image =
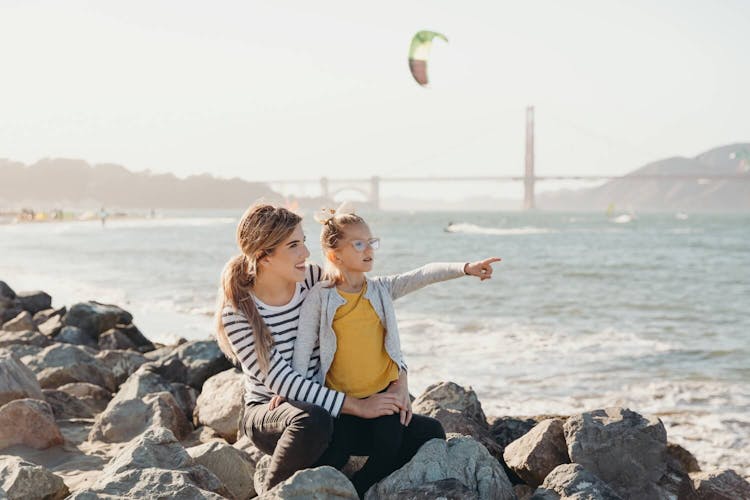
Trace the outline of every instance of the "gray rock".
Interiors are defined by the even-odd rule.
[[[116,382],[112,372],[105,367],[83,347],[69,344],[59,343],[46,348],[34,356],[26,356],[21,359],[36,375],[42,388],[56,388],[61,385],[73,382],[87,382],[104,387],[113,392],[116,388]]]
[[[27,311],[21,311],[12,319],[6,322],[2,326],[2,330],[9,332],[18,332],[28,330],[35,330],[36,326],[34,325],[32,315]]]
[[[534,418],[516,417],[490,417],[488,420],[491,436],[503,451],[507,445],[528,433],[531,429],[537,425],[539,421]]]
[[[267,475],[267,471],[270,465],[271,459],[271,455],[264,455],[256,462],[253,480],[254,489],[258,495],[261,495],[268,490],[266,481]]]
[[[750,483],[739,475],[732,469],[729,469],[717,472],[702,472],[691,474],[698,497],[702,500],[729,500],[750,499]]]
[[[40,332],[45,335],[51,337],[55,336],[62,330],[63,326],[62,317],[58,315],[56,315],[49,318],[45,321],[41,323],[37,323],[37,327]]]
[[[448,441],[433,439],[424,444],[410,462],[371,488],[365,496],[366,500],[388,499],[401,492],[424,484],[447,479],[455,479],[465,485],[480,499],[515,499],[515,493],[501,466],[480,443],[469,437],[449,438]]]
[[[103,304],[95,301],[74,304],[65,316],[64,323],[67,326],[76,326],[82,330],[91,337],[98,339],[100,334],[114,327],[119,324],[130,324],[132,321],[132,315],[126,311],[114,305]]]
[[[23,344],[12,343],[14,344],[6,344],[0,347],[0,355],[6,355],[13,354],[15,357],[23,362],[27,357],[38,355],[44,348],[35,345],[22,343]],[[15,333],[13,332],[5,332],[8,333]]]
[[[87,383],[70,383],[59,386],[57,390],[65,392],[73,396],[93,409],[95,413],[99,413],[103,411],[112,398],[112,393],[102,387]]]
[[[7,299],[11,299],[11,300],[16,298],[16,294],[12,288],[4,281],[0,281],[0,299],[4,298]]]
[[[243,399],[244,391],[243,374],[238,370],[230,369],[213,376],[204,383],[202,391],[198,397],[194,413],[194,420],[197,425],[206,425],[216,430],[223,438],[232,444],[237,439],[239,419],[244,408]]]
[[[189,448],[199,446],[206,443],[217,442],[229,444],[210,427],[202,426],[192,431],[188,436],[180,440],[183,446]],[[254,465],[257,460],[253,460]],[[236,448],[242,451],[241,448]]]
[[[97,416],[89,434],[89,441],[118,442],[128,441],[154,427],[162,427],[168,429],[178,438],[186,437],[192,429],[184,414],[171,393],[167,392],[159,392],[145,395],[142,399],[117,400],[117,396],[110,402],[105,410]]]
[[[563,421],[559,419],[548,419],[538,424],[528,433],[510,444],[505,448],[504,455],[505,463],[522,479],[530,486],[535,487],[540,485],[548,474],[559,465],[570,462],[567,452],[566,442],[563,430]]]
[[[358,500],[359,498],[353,484],[340,472],[331,466],[325,466],[316,468],[300,470],[283,482],[266,492],[258,496],[258,500],[274,500],[278,499],[291,500],[326,500],[343,499]]]
[[[0,356],[0,406],[17,399],[31,398],[40,400],[44,399],[40,386],[35,376],[31,370],[12,354],[7,354]]]
[[[682,465],[679,461],[675,460],[670,457],[667,461],[667,470],[657,484],[661,491],[661,498],[669,500],[673,499],[682,500],[698,500],[699,498],[696,492],[692,481],[687,472],[684,471]]]
[[[489,428],[486,417],[482,409],[481,404],[472,388],[466,389],[459,385],[452,382],[439,382],[439,383],[431,385],[414,401],[412,406],[414,413],[425,414],[419,410],[424,401],[430,400],[435,401],[442,408],[451,410],[455,410],[460,412],[486,429]]]
[[[82,345],[98,349],[98,344],[96,340],[77,327],[71,326],[64,326],[54,338],[54,341],[76,345]]]
[[[44,401],[33,399],[17,399],[0,407],[0,450],[18,444],[25,445],[37,449],[44,449],[61,444],[65,441],[55,421],[53,413],[49,404]]]
[[[254,488],[253,481],[255,470],[255,465],[252,457],[228,444],[215,441],[186,449],[188,453],[196,463],[204,466],[216,475],[237,500],[243,500],[251,498],[256,495]]]
[[[185,384],[179,383],[171,383],[170,386],[171,387],[170,391],[174,397],[184,414],[186,419],[191,422],[193,421],[193,416],[198,396],[198,392],[193,388]]]
[[[146,362],[146,358],[141,353],[127,350],[103,350],[96,355],[96,359],[111,371],[118,386],[122,384]]]
[[[140,331],[134,324],[130,323],[131,324],[116,324],[115,330],[129,339],[129,341],[133,343],[140,352],[149,352],[155,350],[155,345],[143,335]]]
[[[170,431],[163,428],[153,428],[133,440],[107,464],[98,479],[90,488],[76,493],[71,497],[77,499],[95,499],[110,496],[121,498],[172,498],[191,499],[196,498],[219,499],[230,494],[216,476],[203,466],[196,464]]]
[[[667,443],[667,455],[673,460],[680,464],[680,469],[687,473],[701,472],[701,469],[695,456],[682,446],[674,443]]]
[[[455,479],[446,479],[427,483],[405,490],[400,491],[391,498],[394,500],[431,500],[435,499],[446,500],[479,500],[477,494],[471,490],[461,482]]]
[[[38,325],[45,322],[50,318],[54,316],[58,316],[62,317],[66,314],[67,310],[65,306],[56,309],[54,308],[50,308],[40,311],[33,315],[33,319],[34,323]]]
[[[534,493],[535,489],[525,484],[514,484],[514,490],[516,494],[518,500],[530,500]]]
[[[52,409],[55,419],[93,418],[97,412],[91,407],[80,399],[66,392],[55,389],[43,389],[44,398]]]
[[[661,421],[655,418],[646,418],[628,409],[618,408],[608,408],[571,416],[564,425],[565,436],[571,461],[580,465],[604,481],[623,498],[658,498],[662,492],[657,484],[667,471],[666,452],[666,431]]]
[[[68,487],[64,483],[63,479],[41,466],[26,461],[16,456],[0,455],[0,487],[6,492],[9,499],[39,500],[57,500],[66,497],[69,493]]]
[[[125,334],[116,329],[113,328],[101,334],[98,340],[98,345],[100,349],[119,350],[136,349],[135,343]]]
[[[246,435],[242,435],[232,446],[246,453],[251,456],[254,464],[258,464],[258,463],[265,455],[261,450],[257,449],[250,439]]]
[[[27,291],[25,292],[17,292],[16,299],[20,302],[23,309],[31,313],[32,315],[40,311],[51,308],[51,304],[52,300],[50,295],[42,291]]]
[[[184,343],[175,349],[158,363],[164,365],[175,359],[180,361],[187,369],[185,379],[168,378],[173,382],[183,382],[201,391],[203,383],[209,378],[218,373],[232,368],[232,366],[220,350],[215,340],[209,340],[205,341],[192,341]]]
[[[543,483],[532,496],[530,500],[557,500],[561,499],[580,500],[622,500],[622,498],[602,480],[579,464],[574,463],[559,465],[549,474]],[[659,498],[657,497],[641,497],[645,498]]]
[[[0,325],[11,319],[19,314],[23,309],[20,302],[16,299],[15,294],[12,298],[10,297],[0,296]]]
[[[47,347],[53,343],[50,339],[41,333],[32,330],[28,330],[17,332],[8,332],[0,330],[0,347],[5,347],[13,345],[31,345],[39,347]]]

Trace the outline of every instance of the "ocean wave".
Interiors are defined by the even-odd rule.
[[[451,233],[473,234],[494,235],[518,235],[545,234],[555,232],[549,229],[530,226],[515,228],[508,228],[486,227],[468,223],[452,223],[445,228],[445,231]]]

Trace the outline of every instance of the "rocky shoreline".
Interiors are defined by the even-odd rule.
[[[0,280],[0,489],[0,498],[216,498],[358,498],[348,478],[365,460],[355,456],[341,473],[329,466],[301,471],[268,492],[259,487],[269,459],[237,431],[242,410],[242,376],[221,354],[214,340],[181,341],[174,345],[155,344],[138,330],[130,313],[116,306],[90,301],[53,309],[51,296],[41,291],[17,292]],[[685,449],[669,442],[662,421],[625,408],[604,408],[569,416],[487,417],[474,391],[446,381],[429,386],[414,402],[414,411],[439,419],[449,434],[448,441],[432,440],[409,463],[373,487],[366,495],[367,500],[447,498],[509,499],[750,499],[750,483],[731,470],[701,471],[695,458]]]

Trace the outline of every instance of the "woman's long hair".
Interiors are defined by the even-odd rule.
[[[246,317],[252,329],[254,340],[254,346],[259,366],[263,373],[268,373],[270,353],[274,344],[271,332],[258,311],[253,298],[253,290],[259,270],[257,266],[258,260],[271,253],[293,232],[301,220],[300,216],[286,209],[267,204],[256,204],[246,210],[239,222],[236,233],[237,242],[241,253],[231,258],[226,264],[222,272],[215,317],[216,324],[217,342],[222,352],[235,363],[239,361],[225,330],[222,316],[224,308],[229,304]]]

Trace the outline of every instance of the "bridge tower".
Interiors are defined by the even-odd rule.
[[[380,182],[380,177],[376,176],[372,176],[370,180],[370,201],[374,208],[379,210],[380,208],[379,190]]]
[[[534,190],[535,184],[534,161],[534,107],[530,106],[526,108],[526,142],[525,163],[524,186],[524,201],[523,208],[527,210],[535,208]]]

